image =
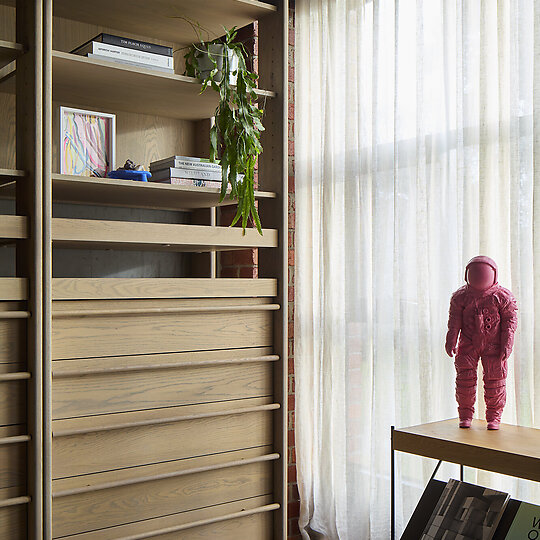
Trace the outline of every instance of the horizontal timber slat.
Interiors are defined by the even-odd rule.
[[[70,430],[56,430],[52,433],[55,438],[98,432],[124,429],[145,426],[152,426],[193,420],[235,415],[275,410],[280,408],[280,404],[276,403],[254,407],[238,408],[219,411],[179,416],[166,416],[159,418],[147,419],[116,424],[89,426],[85,428],[74,428]],[[163,410],[159,409],[160,413]]]
[[[161,314],[157,317],[146,314],[126,318],[112,316],[64,318],[55,318],[53,322],[53,359],[179,352],[204,349],[209,350],[252,347],[264,347],[272,345],[273,335],[273,313],[260,311],[248,312],[239,312],[192,314]]]
[[[4,437],[0,438],[0,446],[6,445],[15,444],[23,442],[26,442],[30,440],[30,436],[28,435],[18,435],[16,436]]]
[[[25,278],[0,278],[0,301],[15,301],[26,300],[28,295],[28,280]]]
[[[26,381],[16,380],[13,381],[6,381],[1,384],[0,389],[0,426],[26,423]]]
[[[26,311],[0,311],[0,319],[25,319],[30,317],[30,312]]]
[[[281,508],[277,502],[263,507],[259,507],[252,510],[245,510],[231,514],[189,523],[156,531],[151,534],[146,534],[123,537],[118,540],[141,540],[159,535],[162,540],[187,540],[200,538],[201,534],[209,538],[218,538],[221,540],[236,540],[241,537],[262,540],[269,540],[272,538],[271,527],[271,519],[268,513]],[[177,535],[183,531],[188,531],[191,529],[200,529],[197,531],[193,531],[193,536]],[[227,522],[228,527],[218,529],[210,526],[224,523]],[[257,523],[249,523],[255,518],[263,516],[267,518]],[[205,532],[200,531],[204,526]]]
[[[28,236],[28,222],[27,217],[15,215],[0,215],[0,239],[26,239]]]
[[[26,358],[26,319],[0,319],[0,363],[5,364],[21,364]],[[0,313],[4,313],[2,310]]]
[[[83,476],[77,476],[55,479],[53,483],[53,492],[57,497],[59,493],[82,488],[92,490],[101,486],[119,482],[135,482],[141,477],[148,477],[165,475],[182,471],[194,470],[198,468],[219,465],[231,461],[240,461],[253,458],[260,458],[274,452],[271,445],[250,448],[235,450],[222,453],[205,455],[143,465],[127,468],[93,473]]]
[[[242,349],[238,351],[246,356],[227,357],[227,354],[235,350],[163,354],[159,355],[150,355],[115,357],[90,358],[70,360],[58,360],[54,362],[52,376],[56,379],[89,375],[109,374],[142,371],[156,371],[183,368],[243,364],[271,362],[279,361],[279,355],[247,356],[250,351]]]
[[[0,500],[0,508],[2,508],[19,505],[30,503],[31,499],[29,496],[19,496],[21,497],[17,497],[6,499]]]
[[[273,415],[270,409],[245,413],[197,418],[176,422],[142,425],[128,428],[103,431],[94,431],[71,436],[55,437],[53,428],[53,478],[62,478],[130,467],[220,453],[272,444]]]
[[[151,372],[145,371],[109,372],[65,378],[54,378],[52,412],[54,418],[68,418],[91,415],[204,403],[236,400],[273,395],[272,363],[267,362],[249,364],[224,364],[182,367],[178,369],[159,370]]]
[[[70,540],[133,540],[159,536],[160,540],[166,533],[168,539],[177,540],[181,537],[178,533],[178,527],[187,525],[189,529],[193,529],[193,524],[203,521],[230,522],[229,516],[238,512],[246,513],[246,517],[242,522],[241,533],[245,532],[247,536],[238,534],[238,528],[234,529],[233,536],[229,536],[231,529],[216,531],[216,534],[210,533],[206,538],[218,538],[222,540],[237,540],[242,537],[260,540],[271,540],[272,535],[267,532],[271,530],[270,521],[264,522],[262,527],[256,530],[253,534],[248,534],[253,530],[248,524],[252,510],[274,506],[272,494],[242,499],[210,507],[158,517],[117,526],[78,534],[70,537]],[[271,517],[267,511],[265,515]]]
[[[15,372],[11,373],[0,373],[0,382],[12,381],[17,380],[21,380],[30,379],[31,377],[31,373],[29,372]]]
[[[269,494],[272,490],[273,463],[269,462],[259,462],[223,469],[206,471],[195,474],[149,481],[141,485],[129,485],[53,499],[53,536],[57,537],[79,533],[100,528],[120,525],[138,520],[158,517],[177,512],[184,512],[243,498]]]
[[[27,505],[22,505],[9,506],[0,508],[0,537],[11,540],[28,540],[27,525]]]
[[[52,299],[57,300],[83,300],[149,298],[196,298],[207,297],[214,298],[219,297],[234,298],[238,297],[265,296],[273,297],[277,295],[277,280],[268,278],[250,279],[234,278],[91,278],[52,278]],[[0,278],[0,291],[2,291],[2,282]]]
[[[53,317],[88,317],[111,316],[125,316],[130,315],[153,314],[158,315],[163,314],[186,313],[230,312],[247,311],[275,311],[280,309],[280,304],[260,304],[258,305],[239,305],[217,306],[209,306],[173,307],[163,308],[155,307],[141,308],[109,309],[95,310],[53,311]]]
[[[120,487],[153,481],[161,480],[183,476],[218,470],[250,464],[271,461],[275,461],[281,457],[277,452],[256,457],[220,463],[188,469],[174,471],[146,476],[141,476],[124,479],[101,484],[86,485],[69,489],[54,492],[52,497],[58,498]]]
[[[135,249],[151,249],[163,251],[205,251],[273,247],[277,247],[278,243],[277,230],[264,228],[262,237],[255,229],[246,229],[244,236],[242,228],[160,223],[151,223],[62,218],[52,218],[52,233],[53,243],[60,247]]]

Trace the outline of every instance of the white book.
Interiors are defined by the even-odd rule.
[[[87,56],[89,58],[99,60],[106,60],[104,61],[119,63],[127,65],[149,69],[170,74],[174,74],[174,70],[172,69],[135,62],[115,57],[113,58],[106,56],[89,53]]]
[[[142,64],[165,68],[174,69],[173,57],[131,49],[129,48],[93,41],[79,51],[78,54],[84,55],[88,53],[114,58],[122,59]]]
[[[175,177],[180,178],[188,178],[204,180],[220,181],[222,177],[221,171],[212,171],[181,168],[165,168],[152,173],[152,179],[155,181],[163,180]]]
[[[210,188],[214,188],[221,189],[222,184],[221,181],[213,181],[197,179],[185,178],[177,178],[173,177],[163,180],[155,181],[156,183],[195,187]],[[154,181],[153,176],[150,181]]]
[[[171,167],[176,168],[181,168],[197,170],[204,170],[213,171],[221,173],[221,167],[218,163],[214,163],[175,159],[173,158],[160,164],[154,162],[150,163],[150,171],[152,172],[161,170],[166,169]]]

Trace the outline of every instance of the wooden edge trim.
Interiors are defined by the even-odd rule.
[[[3,311],[1,312],[0,313],[0,319],[17,319],[30,318],[31,315],[29,311]]]
[[[394,450],[406,453],[462,465],[491,472],[503,474],[538,482],[540,481],[540,474],[537,467],[538,459],[534,457],[513,452],[475,445],[460,441],[442,440],[446,444],[442,447],[440,438],[401,431],[394,429]],[[506,463],[505,467],[493,466],[493,460],[503,456]],[[462,455],[464,449],[480,454],[469,456],[464,460],[457,457]],[[433,442],[438,450],[433,451]],[[516,467],[515,462],[520,462],[520,466]]]
[[[13,498],[2,500],[0,500],[0,508],[18,505],[25,504],[29,503],[31,501],[31,497],[27,496],[22,496],[20,497]]]
[[[0,438],[0,446],[4,445],[13,444],[30,441],[31,439],[30,435],[20,435],[16,436],[12,436],[8,437]]]
[[[278,403],[263,405],[254,407],[234,409],[230,410],[212,412],[170,417],[151,419],[114,424],[103,426],[98,426],[74,429],[70,429],[55,431],[53,426],[53,437],[60,437],[120,429],[176,422],[198,419],[225,416],[255,412],[261,412],[275,410],[282,406]]]
[[[281,505],[278,503],[271,504],[251,509],[206,519],[175,526],[173,526],[150,532],[127,536],[118,538],[118,540],[141,540],[153,537],[197,527],[234,519],[245,517],[252,515],[268,512],[280,509]]]
[[[30,379],[31,377],[31,373],[29,372],[18,372],[14,373],[0,374],[0,382],[12,381],[17,380],[21,380]]]
[[[275,311],[280,309],[280,304],[262,304],[258,305],[244,305],[222,306],[205,306],[183,307],[157,308],[134,308],[103,310],[77,310],[53,311],[53,318],[81,317],[112,316],[117,316],[149,314],[193,313],[218,312],[247,311]]]
[[[277,280],[272,278],[133,278],[53,278],[52,283],[53,297],[54,301],[67,300],[81,300],[154,299],[169,299],[230,298],[232,303],[239,298],[262,297],[275,297],[277,293]]]
[[[93,485],[88,485],[56,492],[53,492],[53,498],[63,497],[90,492],[119,487],[152,481],[160,480],[193,474],[251,464],[277,460],[281,457],[279,453],[273,453],[252,458],[199,467],[183,470],[139,477]]]
[[[0,169],[0,176],[5,177],[23,177],[27,176],[27,172],[25,170],[15,169]]]
[[[87,375],[95,375],[121,372],[144,371],[150,371],[166,369],[170,369],[224,365],[255,363],[274,362],[281,358],[277,355],[265,355],[265,356],[230,359],[206,360],[161,364],[137,365],[121,366],[97,369],[73,370],[57,371],[53,371],[52,376],[56,378],[73,377]]]

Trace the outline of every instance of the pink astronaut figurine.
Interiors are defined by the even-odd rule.
[[[482,360],[487,429],[494,430],[498,429],[506,398],[507,360],[512,351],[517,322],[517,301],[511,292],[497,283],[497,265],[490,257],[478,256],[470,260],[465,271],[466,284],[453,293],[450,304],[447,336],[445,347],[447,353],[451,358],[455,353],[456,381],[456,395],[459,417],[459,427],[467,429],[471,425],[476,397],[477,369],[479,358]]]

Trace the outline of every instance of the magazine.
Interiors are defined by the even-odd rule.
[[[509,494],[480,486],[451,479],[446,485],[424,530],[420,540],[491,540],[494,534],[509,499]]]

